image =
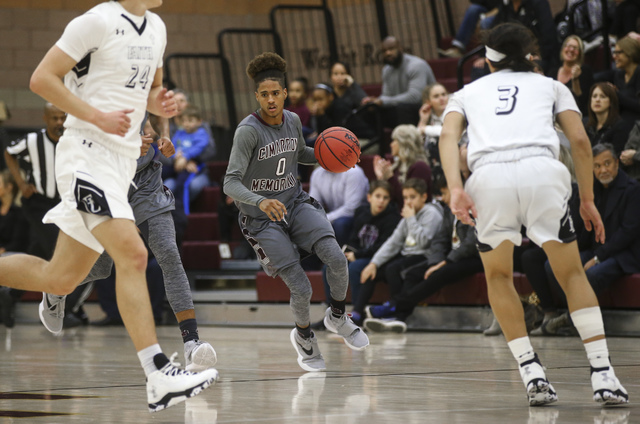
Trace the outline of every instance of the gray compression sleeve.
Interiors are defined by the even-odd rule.
[[[308,278],[300,264],[296,263],[280,271],[278,275],[280,276],[290,290],[290,306],[293,313],[296,324],[301,327],[307,327],[310,323],[309,305],[312,293],[311,284]]]
[[[313,249],[320,260],[327,265],[327,281],[330,287],[330,293],[333,300],[340,301],[345,300],[348,286],[348,263],[344,254],[336,241],[334,237],[323,237],[314,244]]]

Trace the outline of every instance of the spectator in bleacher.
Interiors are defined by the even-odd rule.
[[[369,188],[369,182],[361,167],[355,164],[355,167],[341,173],[330,172],[319,166],[313,171],[310,178],[309,195],[322,205],[334,230],[336,239],[341,247],[347,242],[353,226],[355,210],[366,201]]]
[[[306,138],[307,145],[313,146],[318,135],[328,128],[336,126],[343,126],[345,121],[351,112],[347,105],[341,102],[335,101],[335,94],[332,86],[327,83],[318,83],[313,88],[310,102],[311,122],[313,133]]]
[[[202,125],[202,119],[200,111],[193,106],[189,106],[182,112],[182,129],[178,129],[173,136],[172,141],[176,150],[175,156],[171,161],[171,166],[163,167],[163,177],[164,183],[174,194],[176,198],[176,205],[188,207],[190,201],[196,198],[204,188],[210,185],[206,164],[202,158],[203,153],[211,142],[209,135]],[[185,193],[185,184],[189,190]]]
[[[617,41],[612,53],[616,69],[612,70],[604,71],[596,75],[596,80],[601,81],[607,81],[613,83],[617,89],[617,95],[619,100],[620,112],[620,116],[630,124],[636,120],[640,119],[640,70],[638,66],[640,63],[640,42],[630,37],[625,37]]]
[[[587,121],[585,127],[592,146],[603,143],[611,143],[619,154],[621,153],[628,136],[630,128],[628,122],[623,121],[619,116],[618,111],[618,97],[614,86],[609,83],[600,82],[593,85],[591,89]]]
[[[623,276],[640,272],[640,221],[637,216],[640,209],[640,184],[628,176],[624,171],[620,169],[616,151],[610,143],[593,146],[594,184],[594,201],[603,221],[606,237],[604,244],[596,243],[593,233],[583,231],[579,239],[579,244],[582,248],[580,254],[589,283],[597,294],[601,293],[608,287],[615,289],[614,283]],[[541,307],[547,314],[556,309],[552,292],[561,299],[565,298],[547,262],[545,269],[550,286],[538,285],[538,280],[530,281],[540,300]],[[563,329],[571,325],[569,313],[565,313],[557,317],[546,320],[538,331],[541,335],[564,333]]]
[[[575,35],[569,35],[563,42],[560,53],[561,65],[557,67],[552,67],[549,74],[552,78],[561,82],[567,86],[572,93],[583,115],[588,113],[589,94],[591,86],[593,85],[593,71],[590,66],[583,63],[584,59],[584,44],[581,38]]]
[[[390,292],[395,293],[388,302],[378,306],[367,307],[366,311],[365,328],[371,331],[391,331],[402,332],[406,331],[405,321],[412,313],[415,307],[426,298],[434,294],[447,285],[454,284],[464,278],[483,271],[483,267],[477,249],[475,231],[473,227],[464,224],[455,217],[448,206],[450,202],[450,193],[446,185],[444,174],[440,173],[433,183],[441,194],[441,201],[443,205],[443,220],[426,254],[426,260],[405,270],[403,280],[388,280],[390,287]]]
[[[382,107],[381,118],[385,127],[393,128],[400,124],[411,124],[416,125],[419,119],[418,111],[421,106],[421,97],[423,89],[428,85],[436,82],[432,69],[424,59],[404,52],[398,39],[393,36],[387,36],[382,43],[382,51],[384,66],[382,70],[382,94],[378,97],[366,97],[362,99],[362,104],[374,104]]]
[[[583,38],[584,44],[584,53],[588,52],[602,44],[603,38],[599,30],[604,24],[603,0],[568,0],[565,10],[558,16],[556,16],[558,37],[562,42],[569,34],[570,25],[569,21],[573,21],[573,35]],[[613,17],[615,8],[615,0],[607,0],[607,9],[608,17]],[[570,10],[574,13],[569,15]],[[574,6],[579,2],[579,6]]]
[[[630,32],[634,32],[638,30],[637,22],[640,15],[640,2],[637,0],[616,0],[616,5],[612,23],[609,32],[620,40]]]
[[[183,129],[183,114],[186,109],[191,106],[189,95],[182,89],[177,88],[172,91],[174,91],[178,114],[166,122],[162,121],[162,124],[165,128],[158,129],[164,134],[161,135],[168,135],[171,140],[175,134],[179,129]],[[202,160],[206,162],[214,159],[216,155],[217,151],[214,137],[213,136],[211,125],[203,120],[200,126],[207,132],[210,141],[201,156]],[[162,155],[157,156],[162,164],[166,166],[171,163],[171,159],[168,160]]]
[[[624,166],[622,167],[630,177],[640,182],[640,121],[636,121],[629,135],[628,139],[620,156],[620,160]]]
[[[354,225],[346,245],[342,247],[348,262],[349,284],[351,291],[351,305],[356,305],[359,297],[361,288],[360,277],[362,271],[369,263],[374,254],[391,235],[397,226],[401,218],[395,205],[391,204],[391,187],[387,181],[373,180],[370,185],[366,203],[356,210]],[[358,325],[362,325],[363,311],[354,309],[351,313],[352,320]],[[326,268],[323,267],[323,278],[326,296],[330,300],[330,291],[326,274]],[[324,322],[313,323],[314,329],[324,329]]]
[[[550,5],[548,0],[504,0],[499,7],[498,12],[492,22],[492,27],[508,22],[518,22],[522,24],[533,32],[538,42],[543,69],[546,75],[549,75],[549,70],[559,65],[559,47],[556,32],[556,28]]]
[[[466,50],[479,24],[481,29],[486,29],[490,28],[493,18],[497,12],[500,0],[470,0],[470,4],[465,11],[463,19],[452,43],[452,47],[446,50],[438,49],[438,52],[445,57],[458,58],[462,57]]]
[[[394,129],[391,135],[392,141],[391,146],[391,154],[393,161],[381,157],[376,155],[373,162],[376,179],[388,181],[392,187],[394,195],[393,200],[400,210],[403,205],[402,187],[404,182],[412,178],[418,178],[425,181],[427,188],[426,192],[428,201],[430,201],[432,192],[431,189],[432,183],[431,170],[428,164],[428,157],[424,149],[421,133],[415,125],[400,125]]]
[[[286,109],[297,114],[301,121],[303,128],[303,133],[306,135],[311,132],[310,125],[311,114],[309,109],[307,106],[308,91],[309,91],[307,78],[303,77],[298,77],[289,83],[288,94],[289,105],[284,109]]]
[[[348,110],[349,114],[345,118],[341,125],[351,130],[359,139],[370,139],[374,137],[375,133],[372,126],[365,121],[362,113],[355,115],[355,111],[361,105],[362,99],[367,96],[365,92],[357,82],[356,83],[351,75],[350,66],[345,62],[334,62],[330,69],[330,76],[335,98],[335,102],[341,104],[340,110]]]
[[[171,138],[179,128],[182,128],[182,115],[184,111],[189,105],[189,97],[187,93],[183,90],[178,88],[174,88],[174,98],[176,101],[177,110],[178,114],[169,120]]]
[[[16,253],[26,253],[28,248],[29,234],[29,225],[20,207],[14,203],[18,194],[18,187],[10,171],[6,170],[0,172],[0,256],[10,255]],[[12,328],[15,323],[14,311],[16,302],[23,291],[15,291],[7,287],[0,287],[0,319],[7,328]]]
[[[443,113],[448,103],[449,94],[446,88],[441,83],[436,83],[426,87],[423,91],[423,104],[419,111],[420,117],[418,128],[424,137],[424,148],[428,153],[431,167],[439,164],[439,155],[438,142],[442,128]]]
[[[393,233],[375,253],[370,262],[361,272],[360,280],[362,284],[359,295],[354,306],[354,310],[361,313],[371,298],[378,280],[382,279],[389,284],[391,298],[395,296],[400,292],[405,277],[404,272],[411,267],[423,262],[443,221],[443,208],[441,204],[436,202],[427,202],[427,186],[423,179],[412,178],[403,183],[402,190],[404,205],[401,212],[403,218],[399,223]]]

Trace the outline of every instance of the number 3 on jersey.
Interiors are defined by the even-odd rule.
[[[517,86],[510,85],[508,86],[498,86],[499,96],[499,100],[504,103],[501,106],[497,107],[495,111],[496,115],[508,115],[514,110],[516,103],[518,90]]]

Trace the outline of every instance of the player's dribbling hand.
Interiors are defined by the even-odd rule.
[[[470,211],[475,219],[478,215],[474,203],[470,196],[461,188],[456,188],[451,190],[451,199],[450,208],[454,215],[464,224],[472,226],[475,226],[475,222],[470,215]]]
[[[605,240],[605,231],[603,223],[600,215],[593,201],[581,201],[580,208],[580,214],[584,222],[585,227],[589,232],[593,229],[595,237],[596,242],[604,244]]]
[[[135,111],[133,109],[128,109],[124,110],[106,113],[102,113],[98,119],[93,123],[96,125],[103,131],[109,134],[113,134],[125,137],[131,126],[131,118],[127,115]]]
[[[168,158],[175,154],[175,147],[172,142],[168,137],[161,137],[158,141],[158,147],[160,151],[164,156]]]
[[[259,207],[262,211],[266,213],[269,218],[273,221],[281,221],[287,213],[285,205],[276,199],[266,199],[260,202]]]

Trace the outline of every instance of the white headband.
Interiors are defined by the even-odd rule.
[[[486,58],[495,63],[499,62],[506,58],[506,55],[485,45],[485,51],[486,49],[485,56]]]

